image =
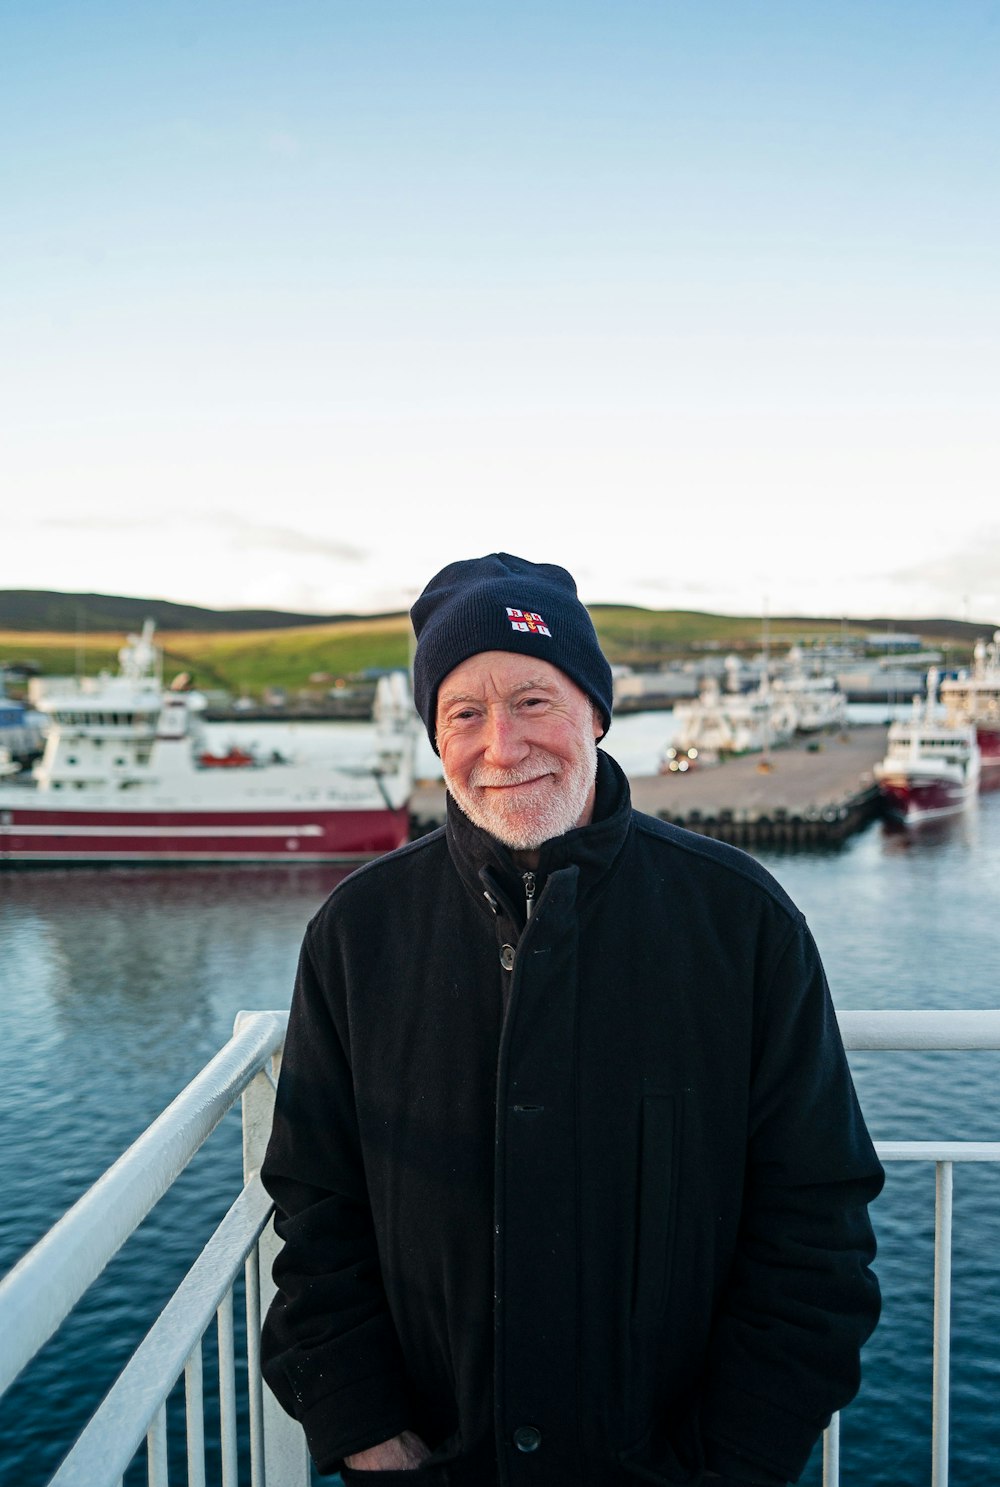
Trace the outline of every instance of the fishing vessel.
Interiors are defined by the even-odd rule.
[[[788,653],[783,672],[774,678],[771,685],[775,693],[785,698],[794,707],[796,714],[796,731],[800,733],[812,733],[845,727],[847,722],[847,699],[832,675],[807,671],[801,647],[793,646]]]
[[[1000,631],[996,631],[991,641],[978,640],[974,647],[972,672],[962,671],[957,677],[945,679],[941,686],[941,696],[950,722],[955,724],[970,723],[975,726],[984,775],[994,783],[1000,783]]]
[[[723,755],[736,755],[762,751],[789,742],[796,729],[798,715],[792,699],[773,690],[766,676],[759,686],[748,692],[722,691],[714,677],[705,682],[697,700],[674,708],[675,731],[660,765],[661,773],[670,768],[670,760],[677,756],[698,757],[704,760]]]
[[[934,669],[928,674],[926,700],[915,696],[912,718],[890,724],[886,757],[874,767],[874,775],[887,812],[898,820],[913,822],[946,816],[962,811],[976,795],[980,776],[980,752],[974,725],[966,722],[953,723],[938,716],[937,697],[938,677]]]
[[[120,672],[92,678],[52,680],[36,704],[49,720],[44,753],[28,777],[0,782],[0,865],[87,863],[302,862],[363,860],[399,846],[408,839],[416,719],[404,673],[392,673],[379,680],[375,706],[375,738],[371,756],[353,766],[312,759],[297,761],[234,748],[220,753],[212,749],[204,722],[205,698],[180,679],[164,687],[161,655],[153,643],[153,621],[147,621],[140,636],[130,636],[119,654]]]

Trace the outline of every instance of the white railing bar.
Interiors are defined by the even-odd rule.
[[[1000,1161],[1000,1142],[962,1141],[890,1141],[875,1141],[876,1152],[881,1161],[988,1162]]]
[[[261,1471],[268,1487],[308,1487],[311,1480],[308,1449],[303,1428],[281,1409],[272,1393],[267,1389],[263,1394],[263,1463]],[[279,1052],[272,1061],[271,1070],[264,1069],[249,1085],[242,1096],[244,1180],[261,1167],[272,1128],[275,1098],[274,1080],[268,1077],[269,1071],[278,1076],[281,1056]],[[280,1249],[271,1218],[258,1240],[256,1273],[259,1286],[258,1303],[260,1312],[264,1313],[275,1295],[272,1273],[273,1263]],[[235,1019],[238,1030],[244,1013]]]
[[[202,1343],[200,1337],[185,1366],[185,1394],[188,1482],[187,1487],[206,1487],[204,1423],[203,1374]]]
[[[836,1412],[831,1418],[830,1423],[823,1435],[823,1487],[839,1487],[840,1479],[840,1415]]]
[[[50,1483],[48,1487],[101,1487],[123,1474],[156,1412],[182,1371],[195,1341],[201,1338],[270,1213],[272,1205],[257,1176],[243,1190],[125,1368]]]
[[[221,1464],[222,1468],[222,1487],[238,1487],[238,1464],[233,1313],[233,1293],[231,1287],[223,1299],[217,1312],[218,1330]]]
[[[944,1161],[937,1163],[936,1176],[933,1355],[932,1466],[932,1487],[948,1487],[950,1419],[950,1348],[951,1314],[953,1178],[953,1168],[951,1162]]]
[[[148,1487],[169,1487],[166,1423],[166,1406],[164,1401],[157,1410],[146,1435],[147,1445],[147,1473]]]
[[[849,1050],[925,1050],[930,1051],[992,1049],[1000,1049],[1000,1010],[976,1010],[944,1011],[891,1010],[839,1011],[837,1017],[845,1047]]]
[[[262,1013],[246,1018],[240,1033],[229,1041],[192,1082],[114,1164],[0,1282],[0,1337],[16,1341],[0,1359],[0,1395],[54,1332],[124,1242],[162,1196],[282,1040],[288,1014]]]
[[[261,1327],[259,1270],[258,1252],[256,1244],[245,1261],[246,1291],[247,1342],[251,1487],[265,1487],[263,1406],[262,1383],[260,1360],[260,1339]]]

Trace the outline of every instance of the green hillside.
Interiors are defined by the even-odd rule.
[[[265,687],[323,690],[336,680],[372,668],[407,666],[411,635],[407,617],[401,614],[253,629],[158,629],[157,642],[164,652],[166,679],[186,670],[201,687],[259,696]],[[652,611],[630,606],[599,605],[591,611],[603,646],[611,662],[648,666],[706,650],[758,650],[762,641],[760,617],[736,617],[686,611]],[[114,670],[124,634],[0,628],[0,663],[26,663],[45,674],[93,674],[103,668]],[[976,638],[990,633],[992,626],[944,620],[901,621],[853,620],[846,628],[851,635],[904,630],[919,634],[927,645],[947,646],[951,658],[965,663]],[[770,640],[777,652],[794,641],[839,638],[843,629],[839,620],[773,617],[769,623]]]

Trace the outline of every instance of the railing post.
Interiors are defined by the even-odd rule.
[[[285,1413],[266,1385],[263,1391],[264,1487],[309,1487],[310,1477],[308,1450],[301,1426]],[[280,1065],[280,1054],[276,1054],[245,1090],[242,1098],[244,1182],[261,1167],[273,1119],[275,1089]],[[281,1245],[274,1231],[273,1220],[269,1221],[260,1237],[256,1253],[259,1278],[260,1315],[264,1314],[275,1292],[270,1270]],[[236,1017],[235,1029],[239,1030],[243,1014]],[[252,1253],[247,1263],[255,1263]],[[256,1384],[250,1380],[251,1391]]]
[[[840,1487],[840,1414],[835,1412],[823,1436],[823,1487]]]
[[[950,1351],[952,1252],[953,1165],[950,1161],[938,1161],[936,1165],[936,1186],[933,1391],[932,1430],[932,1487],[948,1487],[950,1419]]]

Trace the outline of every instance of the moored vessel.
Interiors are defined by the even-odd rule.
[[[789,651],[783,672],[774,678],[772,685],[774,692],[791,703],[796,712],[796,731],[800,733],[814,733],[829,729],[843,729],[847,722],[847,699],[832,675],[807,671],[801,647],[794,646]]]
[[[408,840],[415,718],[402,672],[380,679],[375,714],[375,743],[371,757],[355,766],[311,760],[262,759],[247,751],[212,752],[204,726],[205,699],[196,691],[162,684],[161,657],[152,642],[153,624],[148,620],[140,636],[130,636],[121,652],[119,674],[51,682],[37,704],[50,720],[45,752],[29,778],[0,785],[0,864],[256,862],[361,860],[395,848]]]
[[[678,755],[692,757],[691,750],[700,758],[761,752],[788,742],[796,730],[798,715],[795,705],[789,696],[780,694],[772,687],[765,672],[761,685],[749,692],[722,691],[714,678],[705,682],[697,701],[674,708],[675,731],[660,765],[661,773],[670,768],[670,760]]]
[[[928,674],[926,702],[915,697],[912,717],[890,724],[886,757],[873,770],[887,813],[900,821],[915,822],[951,815],[964,809],[976,795],[980,774],[980,754],[974,725],[966,722],[953,723],[937,716],[937,673],[933,670]]]
[[[970,723],[975,726],[984,777],[992,782],[1000,783],[1000,631],[995,631],[991,641],[979,640],[974,647],[972,672],[962,671],[957,677],[945,679],[941,687],[941,698],[946,708],[949,721],[956,724]]]

